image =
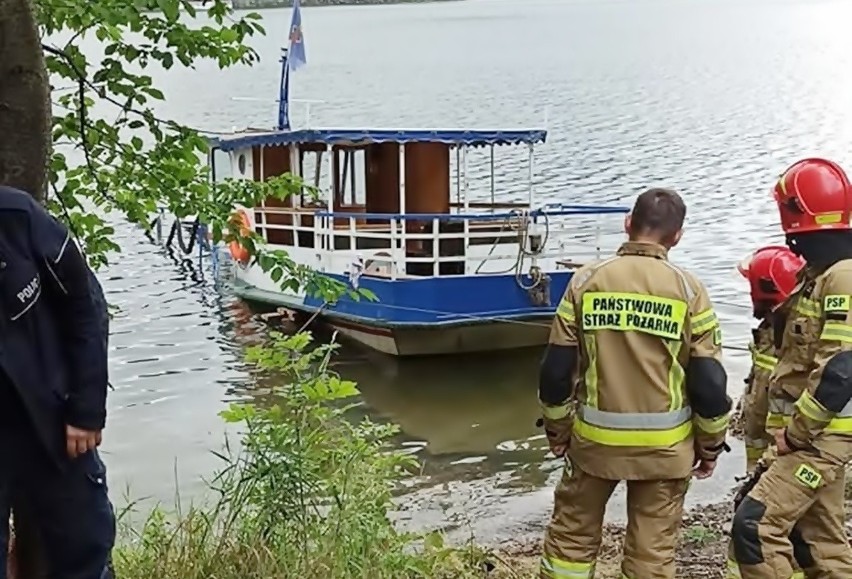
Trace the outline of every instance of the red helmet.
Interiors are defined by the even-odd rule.
[[[749,280],[752,300],[755,306],[762,302],[768,302],[775,306],[784,301],[792,292],[797,283],[797,274],[805,264],[804,260],[785,246],[769,246],[759,249],[740,263],[737,268],[740,273]]]
[[[796,163],[786,170],[777,183],[774,190],[774,196],[779,208],[782,228],[788,234],[828,229],[850,230],[850,211],[852,211],[852,186],[844,170],[834,162],[818,158],[807,158]]]

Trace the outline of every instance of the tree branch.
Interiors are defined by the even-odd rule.
[[[108,94],[104,87],[99,86],[90,81],[83,71],[79,69],[77,65],[68,53],[59,48],[42,43],[41,46],[44,51],[62,59],[71,67],[77,77],[78,82],[84,87],[87,87],[95,93],[100,98],[118,107],[122,112],[134,114],[148,120],[163,124],[173,129],[179,128],[181,126],[171,120],[159,118],[149,110],[146,111],[137,109],[131,106],[129,102],[124,103]],[[229,134],[230,133],[219,131],[213,131],[202,129],[187,127],[182,128],[188,128],[200,134],[217,135]]]
[[[84,155],[87,166],[94,180],[101,195],[110,200],[110,195],[106,187],[101,181],[96,167],[94,161],[86,134],[89,128],[89,124],[87,118],[87,107],[85,101],[85,97],[87,84],[87,80],[84,73],[80,70],[67,53],[59,49],[42,44],[42,49],[49,53],[62,57],[72,68],[77,76],[78,86],[78,94],[79,104],[78,108],[80,132],[80,142]]]

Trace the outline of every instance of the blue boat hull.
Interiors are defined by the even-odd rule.
[[[360,278],[359,287],[373,291],[378,301],[355,300],[347,296],[332,305],[312,297],[298,298],[275,292],[266,292],[240,284],[234,290],[245,299],[284,307],[306,314],[319,313],[318,317],[345,336],[370,348],[396,356],[441,355],[514,349],[538,346],[546,343],[555,309],[572,275],[571,271],[550,273],[548,305],[535,305],[529,292],[520,286],[514,275],[485,275],[465,277],[441,277],[392,280],[366,276]],[[529,277],[522,277],[521,282],[527,287],[533,282]],[[335,279],[348,284],[346,276],[330,275]]]

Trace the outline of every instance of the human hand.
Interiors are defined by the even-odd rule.
[[[554,444],[552,441],[550,444],[550,449],[553,455],[557,457],[563,457],[568,447],[568,444]]]
[[[548,441],[551,452],[557,457],[563,457],[569,446],[573,427],[573,416],[569,416],[556,420],[544,418],[542,421]]]
[[[714,472],[716,465],[716,460],[699,459],[698,464],[693,469],[693,476],[698,479],[701,480],[711,477]]]
[[[102,430],[92,431],[84,430],[70,425],[66,425],[66,444],[68,456],[73,459],[78,457],[94,449],[101,444],[102,438]]]
[[[782,456],[793,452],[788,443],[785,435],[786,429],[780,429],[775,431],[774,436],[777,449],[777,455]]]

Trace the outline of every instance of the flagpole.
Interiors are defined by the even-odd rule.
[[[283,131],[290,130],[289,107],[289,81],[288,50],[283,48],[282,49],[281,63],[282,63],[280,88],[279,97],[278,130]]]
[[[282,65],[279,98],[278,131],[287,131],[291,130],[289,111],[289,84],[291,72],[307,63],[301,28],[300,0],[293,0],[293,12],[288,34],[289,43],[287,48],[282,48],[281,61]]]

